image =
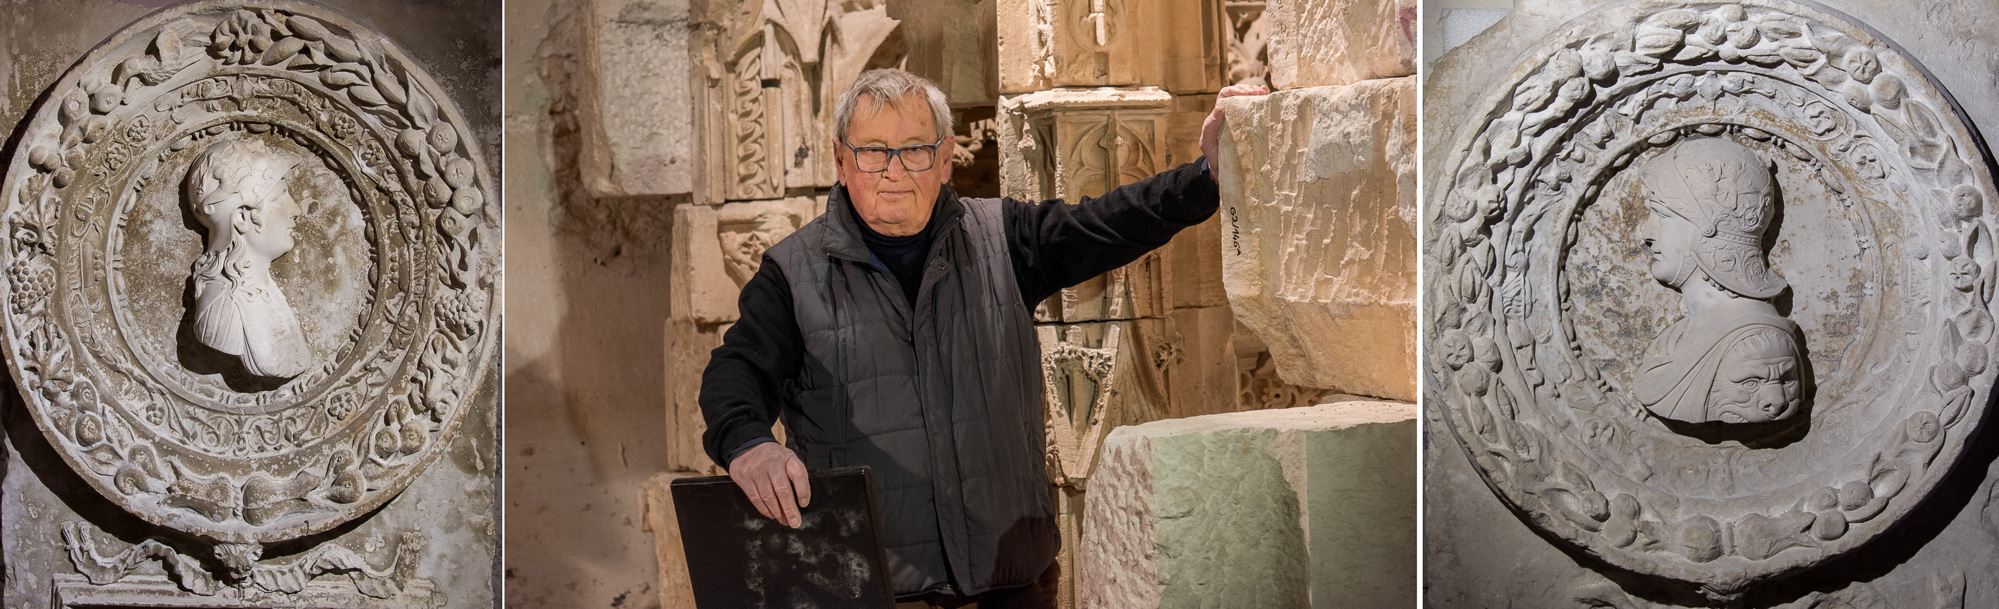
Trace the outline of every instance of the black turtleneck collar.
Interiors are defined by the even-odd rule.
[[[870,253],[884,265],[896,279],[909,303],[914,306],[921,281],[923,265],[932,244],[942,200],[947,194],[940,188],[939,201],[933,203],[932,213],[923,229],[914,234],[905,236],[888,236],[875,231],[859,215],[850,198],[847,208],[859,230],[863,241]]]

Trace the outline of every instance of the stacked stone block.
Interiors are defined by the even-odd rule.
[[[1415,406],[1406,403],[1347,401],[1310,407],[1210,415],[1121,427],[1107,437],[1085,516],[1081,544],[1079,608],[1184,607],[1411,607],[1415,600]]]

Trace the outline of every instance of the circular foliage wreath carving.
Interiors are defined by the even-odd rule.
[[[402,490],[448,446],[493,362],[498,326],[498,211],[488,171],[461,113],[432,79],[379,35],[315,4],[277,2],[197,2],[157,12],[114,35],[63,75],[31,117],[5,177],[4,320],[9,366],[36,424],[62,458],[102,495],[149,522],[212,540],[222,558],[257,554],[257,546],[327,530],[376,509]],[[237,154],[232,176],[277,166],[258,186],[240,186],[244,202],[289,195],[297,206],[296,229],[260,211],[243,212],[253,231],[281,235],[287,255],[271,265],[271,284],[296,312],[303,370],[275,379],[226,370],[228,360],[191,339],[201,254],[219,237],[206,232],[189,198],[252,183],[196,176],[190,168],[205,151],[228,147]]]
[[[1438,381],[1442,416],[1491,490],[1532,526],[1620,569],[1687,582],[1717,601],[1738,597],[1755,583],[1797,572],[1860,546],[1910,512],[1952,468],[1981,419],[1993,375],[1993,185],[1989,159],[1946,92],[1900,50],[1841,14],[1800,1],[1762,0],[1750,2],[1635,2],[1599,9],[1564,26],[1562,36],[1535,52],[1481,105],[1434,184],[1426,215],[1427,367]],[[1664,322],[1678,316],[1677,297],[1647,277],[1635,225],[1646,209],[1634,168],[1689,140],[1722,138],[1752,150],[1777,173],[1779,221],[1765,236],[1773,270],[1790,279],[1790,293],[1775,300],[1798,321],[1818,388],[1810,410],[1773,439],[1694,433],[1651,414],[1632,397],[1631,362]]]

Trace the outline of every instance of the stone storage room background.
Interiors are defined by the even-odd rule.
[[[1991,568],[1999,558],[1999,442],[1984,419],[1991,403],[1994,170],[1985,135],[1999,128],[1999,7],[1989,2],[1788,1],[1702,2],[1517,1],[1495,25],[1439,58],[1425,84],[1425,460],[1425,601],[1436,607],[1988,607],[1999,603]],[[1443,3],[1490,11],[1493,2]],[[1732,365],[1753,352],[1761,365]]]
[[[14,379],[0,395],[7,430],[0,468],[0,550],[6,607],[141,605],[410,607],[491,606],[498,595],[498,191],[499,117],[499,12],[492,2],[199,2],[153,11],[165,2],[51,0],[0,5],[0,73],[7,74],[0,123],[7,126],[8,362]],[[269,273],[304,344],[288,364],[242,376],[174,323],[197,316],[188,274],[207,234],[182,198],[185,174],[215,151],[221,180],[240,179],[231,162],[297,167],[271,186],[274,226],[291,231]]]
[[[1414,4],[1407,2],[1137,0],[689,0],[508,1],[507,134],[509,329],[507,348],[507,595],[512,603],[685,607],[691,601],[666,485],[674,478],[719,473],[699,448],[698,374],[736,313],[735,296],[767,247],[819,213],[834,180],[828,125],[835,96],[865,68],[899,66],[938,82],[950,98],[959,142],[953,186],[964,195],[1075,200],[1198,158],[1198,130],[1222,85],[1268,83],[1280,94],[1232,104],[1216,170],[1225,188],[1225,210],[1139,261],[1052,298],[1036,312],[1048,375],[1049,470],[1062,495],[1065,607],[1252,592],[1288,602],[1414,603],[1415,191]],[[1212,559],[1229,550],[1198,530],[1156,533],[1093,526],[1091,500],[1108,483],[1120,509],[1142,511],[1179,499],[1138,490],[1192,471],[1150,466],[1199,452],[1221,437],[1241,438],[1242,463],[1212,472],[1256,483],[1254,496],[1275,508],[1250,511],[1273,535],[1230,547],[1284,569],[1232,571],[1199,562],[1148,561],[1158,547]],[[1342,484],[1381,492],[1344,520],[1327,503]],[[1358,528],[1382,537],[1380,550],[1342,547],[1333,534]],[[1093,534],[1134,553],[1077,554]],[[1100,460],[1115,450],[1128,455],[1114,475]],[[1143,427],[1157,420],[1186,420],[1185,427]]]

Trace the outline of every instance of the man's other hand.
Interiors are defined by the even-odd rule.
[[[811,492],[807,469],[793,451],[778,443],[768,442],[751,448],[733,459],[728,468],[730,477],[746,494],[761,514],[794,528],[801,526],[800,507],[809,505]]]
[[[1205,119],[1200,139],[1200,149],[1208,160],[1210,171],[1214,171],[1219,161],[1217,156],[1219,133],[1225,117],[1219,105]],[[1266,87],[1259,85],[1238,85],[1226,86],[1218,92],[1217,100],[1240,95],[1267,95],[1271,91]]]

